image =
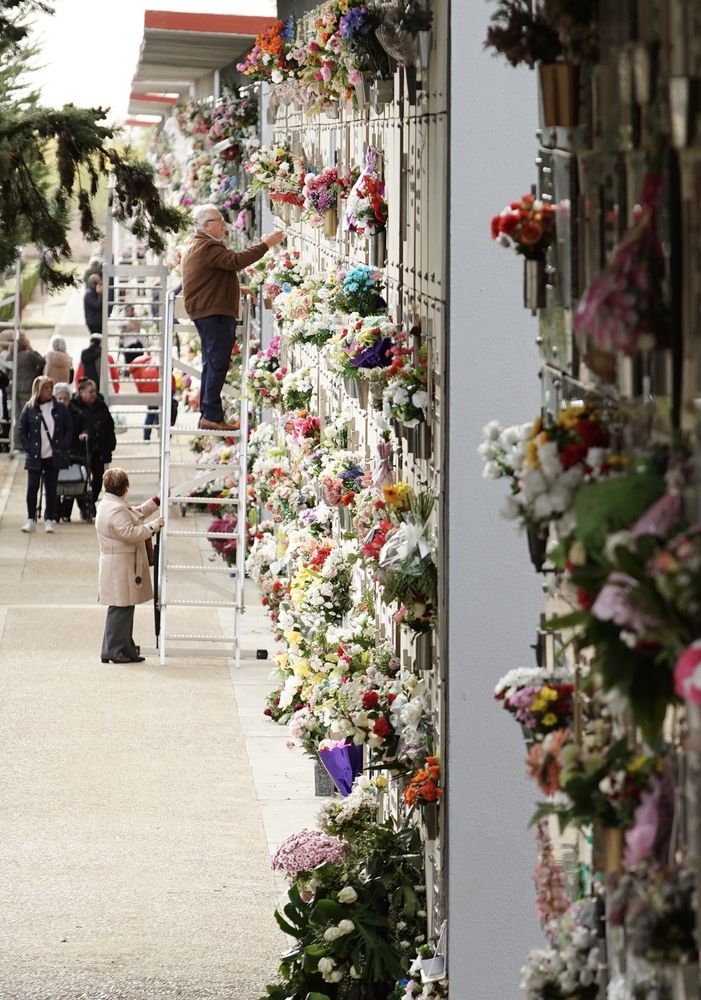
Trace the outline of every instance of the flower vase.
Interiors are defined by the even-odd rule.
[[[538,309],[546,307],[546,283],[545,262],[544,258],[530,259],[524,260],[524,306],[532,311],[533,316],[537,314]]]
[[[327,797],[332,796],[337,792],[333,781],[325,768],[319,760],[316,759],[314,769],[314,785],[316,797]]]
[[[386,80],[374,79],[372,86],[372,102],[375,110],[379,111],[381,107],[392,102],[394,98],[394,79]]]
[[[302,206],[295,204],[291,206],[291,221],[296,222],[294,223],[301,221],[302,210]]]
[[[431,457],[432,449],[432,438],[430,426],[424,421],[422,421],[411,429],[411,435],[409,439],[409,449],[417,459],[426,460]]]
[[[541,64],[539,70],[543,115],[543,122],[546,127],[572,127],[578,124],[578,67],[571,63],[563,62],[550,64]]]
[[[433,665],[433,633],[430,631],[425,631],[417,634],[415,640],[415,662],[418,669],[424,671],[430,670]]]
[[[379,268],[384,267],[386,254],[386,232],[383,228],[375,232],[370,238],[369,245],[369,266]]]
[[[526,532],[527,536],[529,556],[537,573],[543,572],[543,568],[546,558],[546,553],[548,538],[548,529],[546,525],[527,525]]]
[[[354,395],[362,409],[366,410],[368,406],[369,390],[369,386],[368,381],[362,378],[354,379]]]
[[[338,213],[336,208],[330,208],[323,213],[323,225],[325,238],[335,238],[338,230]]]
[[[419,70],[421,80],[424,81],[428,74],[432,44],[432,33],[430,29],[425,31],[419,31],[417,35],[418,45],[418,50],[417,69]]]
[[[604,841],[604,870],[606,875],[613,875],[618,874],[622,870],[623,862],[624,837],[622,828],[618,827],[605,827],[603,831]]]
[[[376,380],[373,380],[370,384],[370,391],[369,395],[371,404],[374,409],[382,411],[383,403],[384,383]]]
[[[263,302],[264,308],[269,309],[273,309],[273,298],[269,295],[264,295]]]
[[[360,73],[360,79],[355,85],[355,92],[358,108],[361,112],[369,105],[371,97],[371,78],[369,73]]]
[[[425,830],[426,840],[436,841],[438,837],[438,807],[436,802],[423,804],[422,812],[423,825]]]
[[[351,527],[351,518],[348,506],[342,505],[337,508],[339,519],[339,524],[342,531],[345,532],[349,531]]]
[[[405,87],[405,92],[407,100],[410,106],[415,107],[417,99],[417,74],[415,65],[404,65]]]

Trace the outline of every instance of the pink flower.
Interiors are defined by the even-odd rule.
[[[323,81],[328,82],[331,78],[331,69],[329,64],[325,63],[322,67],[320,71],[320,76]]]
[[[662,775],[653,777],[650,789],[642,794],[640,802],[634,813],[634,826],[625,833],[626,850],[624,859],[626,868],[631,869],[644,862],[665,865],[668,861],[669,844],[672,830],[674,810],[674,788],[669,775],[666,770]]]
[[[697,640],[686,650],[678,658],[674,671],[674,677],[675,691],[679,697],[697,705],[701,705],[701,640]]]
[[[348,75],[349,83],[354,86],[361,82],[362,78],[362,74],[355,67],[349,71]]]

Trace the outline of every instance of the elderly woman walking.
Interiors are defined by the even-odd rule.
[[[66,341],[62,336],[54,335],[51,339],[48,352],[45,357],[44,374],[50,378],[56,383],[72,383],[74,375],[73,362],[67,351]]]
[[[148,602],[153,596],[146,544],[161,528],[164,522],[162,516],[147,523],[147,518],[160,507],[160,499],[155,497],[138,506],[131,506],[127,500],[129,481],[127,473],[120,468],[113,468],[104,473],[103,482],[105,494],[97,509],[96,526],[100,552],[98,579],[98,601],[108,607],[101,656],[103,662],[123,663],[144,661],[133,639],[134,605]]]
[[[71,437],[71,423],[66,408],[57,401],[53,394],[53,381],[45,376],[38,376],[34,381],[31,397],[21,412],[18,426],[21,443],[26,455],[25,466],[27,473],[27,520],[21,530],[27,534],[36,530],[37,499],[42,478],[44,482],[45,496],[44,520],[46,533],[54,533],[55,527],[58,471],[65,463]]]

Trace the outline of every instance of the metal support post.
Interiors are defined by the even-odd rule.
[[[235,666],[240,667],[241,649],[240,636],[243,616],[245,612],[245,573],[247,530],[247,499],[249,412],[247,381],[250,347],[250,300],[246,296],[243,307],[241,383],[240,398],[240,424],[239,457],[237,541],[235,616]]]

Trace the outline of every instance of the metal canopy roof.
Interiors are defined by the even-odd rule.
[[[132,86],[133,94],[129,109],[131,114],[144,113],[141,107],[137,111],[135,94],[175,91],[185,95],[191,84],[209,73],[229,65],[233,59],[252,45],[257,34],[271,22],[271,18],[252,16],[175,12],[146,10],[144,18],[144,34],[137,67]]]

